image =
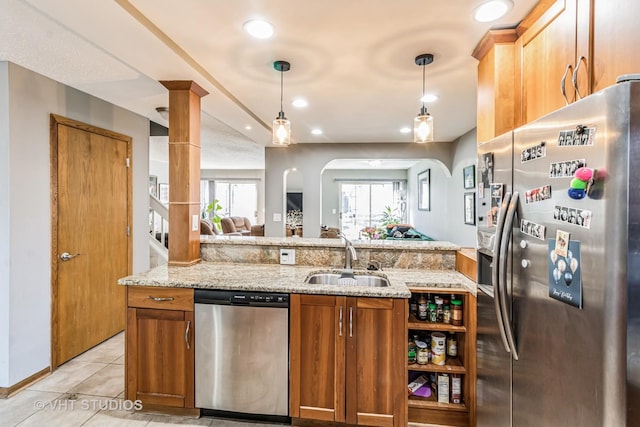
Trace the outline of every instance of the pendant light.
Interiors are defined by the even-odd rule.
[[[425,66],[433,62],[433,54],[421,54],[416,57],[415,60],[416,65],[421,66],[423,70],[422,87],[422,106],[418,115],[414,120],[414,142],[419,143],[433,142],[434,138],[433,117],[428,113],[424,103],[425,87]]]
[[[290,63],[285,61],[278,60],[273,63],[275,69],[280,72],[281,78],[280,110],[277,117],[273,122],[272,131],[272,143],[278,145],[289,145],[291,141],[291,132],[290,121],[285,116],[283,110],[283,73],[290,70]]]

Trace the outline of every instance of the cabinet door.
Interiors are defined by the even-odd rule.
[[[127,400],[141,400],[144,406],[164,406],[190,408],[194,408],[194,380],[193,311],[187,311],[135,308],[128,308],[127,319]]]
[[[290,302],[290,416],[298,418],[343,422],[345,418],[344,370],[346,321],[346,297],[292,294]]]
[[[407,362],[405,337],[407,324],[406,300],[381,298],[348,298],[347,305],[346,337],[347,343],[346,391],[347,397],[347,423],[374,426],[407,426],[407,394],[406,390]]]
[[[618,76],[623,74],[638,73],[640,69],[640,57],[637,53],[637,49],[640,44],[640,31],[638,31],[638,16],[640,16],[640,2],[625,0],[601,0],[594,1],[593,24],[593,79],[594,91],[598,91],[614,84]]]
[[[518,40],[521,55],[522,123],[527,123],[566,105],[565,100],[561,92],[561,80],[570,64],[571,68],[567,73],[565,89],[569,102],[575,101],[575,92],[571,83],[572,73],[576,65],[576,43],[577,19],[576,12],[577,0],[558,0]]]

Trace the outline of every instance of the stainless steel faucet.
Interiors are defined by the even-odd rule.
[[[357,260],[357,256],[355,248],[350,240],[340,231],[338,235],[345,240],[345,270],[352,270],[352,261]]]

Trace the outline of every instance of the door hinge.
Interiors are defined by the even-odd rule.
[[[127,226],[126,231],[126,235],[129,236],[130,236],[130,230],[131,232],[130,227],[131,226]]]
[[[130,158],[126,158],[126,167],[129,168],[130,166]]]

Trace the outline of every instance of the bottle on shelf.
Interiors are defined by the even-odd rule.
[[[450,384],[451,391],[451,403],[458,403],[456,404],[462,403],[462,378],[460,374],[451,374],[451,386]]]
[[[452,358],[456,358],[458,354],[457,347],[458,347],[456,334],[454,332],[450,332],[448,337],[447,340],[447,357]]]
[[[449,301],[445,299],[443,307],[443,323],[446,324],[450,324],[451,322],[451,313]]]
[[[435,297],[436,310],[437,322],[442,323],[443,323],[444,317],[444,313],[443,306],[444,302],[442,297],[438,296]]]
[[[458,299],[452,299],[450,305],[451,303],[451,324],[455,326],[463,326],[463,315],[462,300]]]
[[[415,342],[413,339],[409,339],[408,344],[408,364],[411,364],[416,363],[416,359],[417,355]]]
[[[418,317],[417,315],[418,320],[425,321],[428,319],[428,305],[427,300],[424,295],[425,294],[421,294],[417,301],[418,305]]]
[[[417,317],[418,310],[417,305],[417,299],[415,295],[412,295],[410,299],[409,306],[409,311],[410,315],[413,315]]]
[[[435,303],[429,303],[428,308],[428,318],[429,322],[434,323],[438,322],[437,321],[437,314],[436,307]]]

